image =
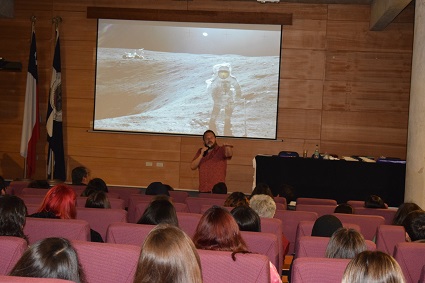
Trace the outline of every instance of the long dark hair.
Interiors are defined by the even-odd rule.
[[[157,199],[152,201],[146,209],[141,217],[137,223],[140,224],[159,225],[157,224],[165,223],[179,227],[176,211],[174,206],[169,200],[165,199]]]
[[[23,200],[16,196],[10,195],[5,195],[0,197],[0,236],[13,236],[22,238],[26,240],[28,239],[24,234],[23,227],[25,226],[26,220],[27,208],[25,205]]]

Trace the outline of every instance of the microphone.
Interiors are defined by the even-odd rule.
[[[208,150],[204,151],[203,156],[204,158],[208,153],[208,151],[210,148],[207,144],[206,148],[207,146]]]

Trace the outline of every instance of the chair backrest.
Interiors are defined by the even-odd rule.
[[[407,283],[416,283],[420,278],[422,269],[425,262],[425,243],[405,242],[402,243],[398,243],[395,247],[394,253],[394,257],[399,264],[402,270]]]
[[[419,283],[425,283],[425,265],[424,265],[421,272],[420,278],[418,282]]]
[[[203,204],[202,203],[201,208],[200,214],[203,214],[214,205],[212,204]],[[234,210],[234,207],[229,207],[221,206],[226,209],[230,212],[232,211],[233,208]]]
[[[382,216],[370,215],[345,214],[337,213],[332,214],[334,215],[340,219],[342,223],[351,223],[359,225],[361,229],[362,234],[366,240],[374,240],[377,230],[378,226],[384,224],[385,220]]]
[[[331,238],[327,237],[302,236],[296,243],[296,251],[295,258],[304,257],[325,257],[327,246]],[[375,243],[369,240],[365,240],[367,247],[367,249],[371,251],[375,251],[376,247]]]
[[[347,204],[351,206],[355,209],[359,207],[364,207],[365,203],[365,201],[354,200],[351,200],[347,201]]]
[[[204,204],[214,205],[218,205],[223,206],[224,202],[224,200],[223,199],[211,198],[188,197],[186,199],[186,204],[188,205],[188,209],[190,213],[201,213],[201,206]]]
[[[69,186],[74,190],[77,196],[80,196],[82,192],[86,189],[87,186],[85,185],[74,185],[70,184]]]
[[[261,230],[262,232],[275,234],[278,240],[279,256],[279,261],[278,265],[274,265],[278,268],[283,266],[283,259],[286,254],[286,252],[284,249],[282,240],[283,234],[282,226],[282,222],[280,219],[272,218],[261,218]]]
[[[40,195],[45,196],[49,189],[37,188],[23,188],[21,194],[24,195]]]
[[[111,205],[111,208],[116,209],[125,209],[125,207],[124,200],[119,198],[108,198],[109,201]],[[76,206],[79,207],[85,207],[85,202],[86,204],[87,197],[77,197],[76,200]]]
[[[177,216],[179,223],[180,228],[190,237],[193,238],[194,235],[198,224],[200,219],[201,219],[202,215],[200,214],[193,213],[177,212]]]
[[[28,186],[30,182],[28,181],[11,181],[8,187],[10,188],[11,194],[16,195],[21,195],[22,190]]]
[[[135,219],[134,223],[137,223],[145,211],[148,206],[149,206],[150,202],[143,201],[136,203],[135,212],[134,219]],[[176,212],[188,212],[188,209],[186,204],[184,203],[173,203],[173,204],[175,208]]]
[[[23,239],[18,237],[4,236],[0,236],[0,275],[6,275],[9,273],[20,258],[28,246],[26,241]]]
[[[49,237],[62,237],[71,240],[75,240],[90,241],[90,227],[88,222],[83,220],[71,219],[56,219],[40,218],[36,218],[26,217],[26,223],[24,227],[24,232],[28,237],[29,244],[32,244],[42,239]]]
[[[112,223],[117,222],[127,222],[127,212],[122,209],[104,209],[94,208],[76,207],[77,213],[76,218],[87,221],[90,224],[90,228],[96,231],[101,235],[103,239],[105,239],[108,226]]]
[[[313,212],[302,211],[282,210],[276,210],[274,218],[280,219],[282,223],[282,230],[285,237],[290,242],[289,247],[288,253],[291,254],[294,252],[295,245],[296,233],[297,228],[300,221],[314,221],[318,218],[317,213]]]
[[[123,244],[129,244],[133,245],[142,246],[143,243],[148,234],[155,226],[153,225],[140,224],[128,223],[113,223],[109,225],[107,232],[106,242],[110,243]]]
[[[396,244],[403,242],[405,242],[406,237],[405,236],[405,230],[403,226],[389,225],[379,225],[377,231],[376,240],[377,250],[393,255]]]
[[[224,200],[227,199],[230,194],[220,194],[204,193],[199,193],[198,197],[201,198],[209,198],[224,199]]]
[[[94,283],[114,283],[118,282],[123,283],[129,283],[133,282],[138,263],[138,259],[140,255],[141,247],[133,245],[126,245],[107,243],[97,243],[89,242],[73,241],[72,243],[77,252],[81,264],[85,272],[87,282]]]
[[[132,194],[129,199],[127,221],[130,223],[136,223],[138,219],[136,219],[136,207],[137,203],[142,202],[151,202],[151,201],[154,196],[150,195],[134,194]]]
[[[296,211],[307,211],[316,212],[318,215],[318,217],[325,215],[334,213],[334,211],[337,205],[329,205],[311,204],[297,204],[296,207]]]
[[[397,209],[390,208],[386,209],[370,208],[361,207],[357,207],[353,210],[355,214],[364,215],[376,215],[384,217],[386,226],[387,225],[391,225],[395,214],[397,211]]]
[[[24,277],[12,276],[0,275],[0,282],[5,283],[59,283],[74,282],[68,280],[49,278],[42,278]]]
[[[25,204],[35,204],[39,206],[40,207],[43,201],[45,196],[43,195],[20,195],[19,197],[23,200]]]
[[[274,264],[276,267],[279,266],[279,248],[278,241],[282,241],[281,237],[278,239],[275,234],[270,233],[241,231],[242,238],[244,239],[250,252],[265,255],[269,258],[270,262]]]
[[[307,283],[316,282],[337,283],[341,283],[344,272],[350,260],[348,259],[319,258],[302,257],[304,258],[296,258],[293,262],[291,277],[291,283]]]
[[[131,195],[134,194],[138,194],[140,193],[140,189],[135,187],[131,187],[115,186],[108,186],[108,189],[109,193],[117,193],[119,196],[119,198],[124,200],[124,204],[125,208],[128,208],[129,204],[129,200]]]
[[[313,198],[308,198],[300,197],[296,199],[296,203],[297,205],[301,204],[320,205],[337,205],[337,201],[333,199],[329,199]]]
[[[169,191],[170,196],[172,199],[174,203],[185,203],[186,198],[189,196],[189,193],[185,191],[173,190],[175,191]]]
[[[36,213],[37,211],[40,207],[40,205],[38,204],[26,204],[27,210],[27,215],[30,215]]]
[[[287,201],[285,197],[276,196],[275,198],[274,196],[275,203],[278,204],[283,204],[284,206],[283,210],[286,209],[287,209]],[[276,208],[279,209],[283,209],[281,208]]]
[[[250,253],[248,254],[236,254],[236,261],[232,260],[231,252],[202,250],[198,250],[201,262],[203,278],[203,283],[230,282],[247,282],[266,283],[270,283],[270,265],[268,257],[263,255]]]

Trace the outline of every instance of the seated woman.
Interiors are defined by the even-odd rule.
[[[404,220],[409,213],[416,210],[421,210],[421,208],[415,203],[411,203],[407,202],[409,203],[404,203],[400,205],[397,211],[394,216],[392,223],[392,225],[397,225],[402,226]]]
[[[235,262],[236,259],[236,253],[249,253],[247,246],[241,235],[238,225],[232,215],[225,208],[217,206],[213,206],[204,213],[197,226],[193,240],[194,244],[197,249],[225,251],[232,252],[232,257]],[[270,262],[270,272],[271,282],[282,282],[281,278],[274,265]]]
[[[261,220],[258,214],[251,208],[247,206],[238,206],[231,210],[231,213],[237,223],[240,230],[241,231],[261,232]]]
[[[169,191],[169,187],[160,182],[151,182],[153,183],[149,184],[147,188],[146,187],[145,195],[163,195],[170,196]]]
[[[405,281],[401,268],[394,258],[387,254],[380,251],[364,251],[355,256],[349,263],[346,268],[343,276],[342,283],[362,283],[369,282],[392,283],[405,283]]]
[[[19,237],[25,239],[28,243],[28,240],[23,230],[26,222],[27,207],[25,205],[23,200],[16,196],[10,195],[4,195],[0,197],[0,236],[10,236]]]
[[[249,198],[250,199],[255,195],[263,194],[266,195],[270,196],[272,198],[274,197],[272,192],[270,188],[267,184],[263,183],[258,183],[254,189],[253,190]]]
[[[104,180],[100,178],[94,178],[90,180],[85,189],[81,194],[81,196],[86,197],[87,197],[92,193],[98,191],[102,191],[106,193],[108,193],[108,188]]]
[[[406,241],[411,242],[425,242],[425,211],[421,210],[415,210],[411,212],[405,217],[405,218],[403,222],[403,227],[405,228],[406,234]]]
[[[157,225],[163,223],[173,225],[177,227],[179,226],[178,221],[177,214],[174,206],[171,202],[168,197],[160,196],[155,197],[146,209],[141,217],[137,223],[140,224]]]
[[[334,258],[351,259],[355,257],[359,253],[367,250],[367,246],[364,237],[356,230],[343,227],[334,232],[330,239],[325,253],[325,257],[330,258]]]
[[[12,276],[28,277],[45,278],[52,278],[68,280],[79,283],[86,283],[84,272],[80,265],[76,251],[72,246],[69,240],[62,238],[45,238],[30,246],[25,252],[13,268],[9,275]]]
[[[166,224],[160,224],[150,231],[143,244],[141,253],[139,259],[135,276],[134,283],[140,283],[144,282],[148,283],[163,283],[161,282],[180,283],[184,282],[191,283],[202,283],[202,275],[200,259],[196,249],[190,238],[181,230],[177,227]]]
[[[247,197],[244,193],[240,192],[234,192],[228,196],[224,203],[224,206],[229,207],[235,207],[243,205],[248,206],[249,206],[249,201]]]
[[[370,195],[365,201],[365,205],[363,205],[367,208],[376,208],[387,209],[388,207],[388,206],[381,197],[380,197],[376,195]]]
[[[40,207],[37,212],[28,216],[28,217],[43,218],[76,219],[76,194],[72,188],[63,184],[60,184],[53,187],[47,192],[45,197]],[[90,228],[91,242],[103,242],[101,235],[97,232],[91,229]]]
[[[88,208],[102,208],[107,209],[111,208],[111,206],[110,202],[106,193],[102,191],[98,191],[91,193],[86,200],[85,207]]]
[[[339,229],[343,227],[342,223],[336,216],[332,215],[324,215],[318,218],[317,218],[313,226],[312,232],[311,236],[326,237],[331,237],[334,232]]]
[[[262,194],[256,194],[258,195],[253,195],[250,200],[250,206],[260,217],[267,218],[273,218],[275,214],[276,210],[276,204],[273,198],[268,195]]]

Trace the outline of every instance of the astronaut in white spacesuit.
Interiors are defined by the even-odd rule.
[[[222,63],[213,66],[213,77],[207,81],[207,91],[211,96],[214,103],[208,128],[218,133],[216,122],[222,109],[224,109],[224,135],[232,135],[232,130],[231,119],[235,104],[235,99],[241,99],[241,88],[236,78],[231,73],[231,65],[228,63]]]

